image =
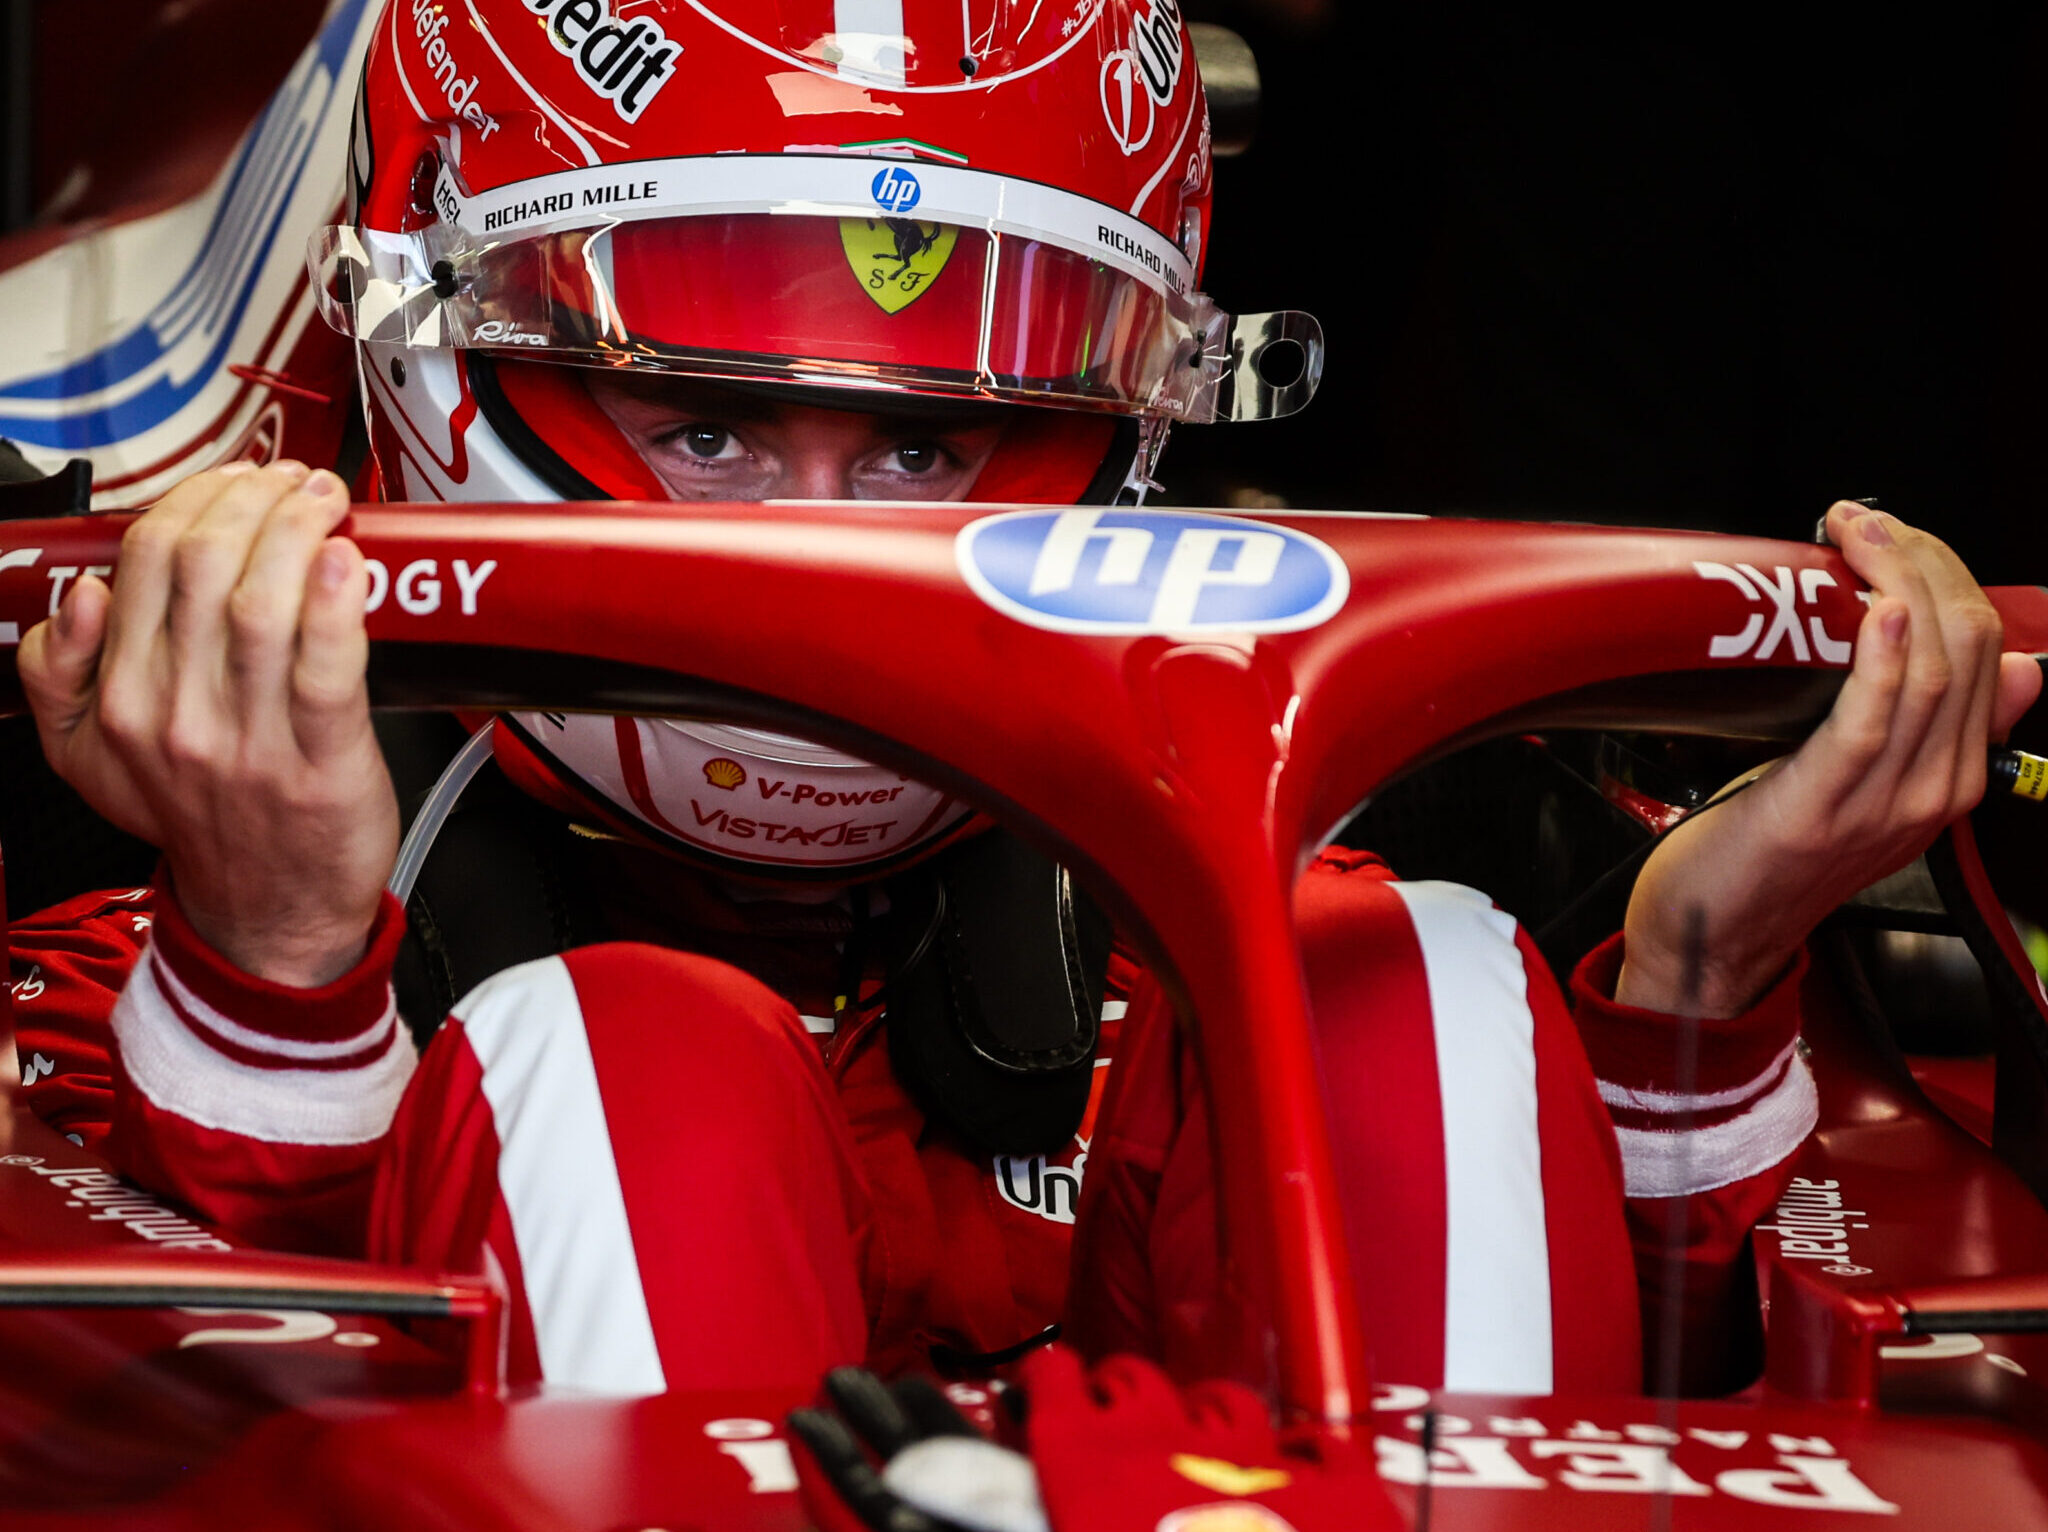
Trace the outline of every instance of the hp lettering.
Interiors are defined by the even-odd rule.
[[[898,215],[906,213],[916,206],[921,197],[921,187],[916,175],[899,167],[892,166],[877,173],[872,182],[872,194],[877,205],[885,212]]]
[[[1020,622],[1053,631],[1125,635],[1214,631],[1264,633],[1295,631],[1320,625],[1341,608],[1350,591],[1348,569],[1329,546],[1294,529],[1234,517],[1132,509],[1081,508],[1003,513],[969,524],[956,539],[956,561],[964,579],[986,603]]]

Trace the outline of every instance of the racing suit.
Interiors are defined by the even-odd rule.
[[[826,1367],[859,1360],[886,1371],[923,1362],[934,1344],[985,1354],[1026,1342],[1060,1316],[1083,1350],[1137,1349],[1197,1371],[1215,1283],[1215,1214],[1204,1088],[1162,993],[1126,956],[1112,963],[1095,1100],[1066,1153],[1026,1160],[980,1157],[930,1121],[891,1072],[872,981],[835,1016],[831,1003],[846,915],[840,906],[733,900],[653,854],[607,846],[620,861],[615,929],[662,939],[589,947],[508,969],[461,999],[421,1059],[396,1011],[389,979],[404,916],[388,897],[356,968],[316,991],[286,989],[244,975],[206,947],[164,890],[85,895],[15,925],[11,941],[22,1096],[44,1119],[239,1242],[469,1271],[494,1258],[512,1293],[511,1375],[610,1391],[813,1384]],[[1450,884],[1399,884],[1376,858],[1333,850],[1304,878],[1297,900],[1346,1221],[1378,1379],[1513,1393],[1637,1390],[1641,1355],[1632,1244],[1655,1275],[1677,1195],[1685,1204],[1686,1318],[1701,1333],[1740,1297],[1747,1228],[1773,1200],[1817,1112],[1811,1075],[1796,1051],[1796,970],[1738,1019],[1704,1023],[1695,1079],[1675,1078],[1672,1020],[1613,1003],[1618,937],[1580,965],[1570,1011],[1531,942],[1482,896]]]

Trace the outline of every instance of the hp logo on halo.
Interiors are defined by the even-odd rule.
[[[1169,511],[1087,508],[1003,513],[971,523],[956,538],[956,562],[966,583],[988,604],[1022,623],[1060,632],[1127,635],[1215,630],[1256,633],[1290,632],[1317,626],[1336,613],[1349,594],[1349,570],[1329,546],[1306,534],[1260,521]]]
[[[873,180],[871,189],[875,201],[883,211],[893,214],[905,213],[916,206],[921,197],[921,187],[915,175],[899,167],[891,166],[878,173]]]

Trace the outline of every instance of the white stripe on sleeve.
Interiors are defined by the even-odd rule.
[[[1664,1116],[1714,1112],[1762,1097],[1765,1085],[1791,1066],[1798,1044],[1789,1043],[1756,1077],[1737,1086],[1713,1092],[1691,1093],[1632,1088],[1603,1080],[1597,1082],[1602,1101],[1611,1108]]]
[[[179,976],[155,949],[144,959],[163,998],[231,1045],[273,1057],[281,1063],[297,1060],[309,1067],[364,1053],[379,1043],[397,1024],[395,999],[387,993],[386,1005],[378,1019],[356,1036],[330,1041],[309,1041],[293,1039],[245,1027],[207,1002]]]
[[[263,1067],[229,1057],[188,1027],[159,983],[159,974],[178,980],[147,951],[135,966],[114,1007],[111,1022],[128,1080],[157,1108],[198,1125],[264,1142],[327,1146],[369,1143],[386,1132],[417,1061],[414,1045],[391,1007],[362,1037],[339,1044],[295,1044],[241,1028],[191,996],[202,1022],[233,1042],[252,1037],[281,1061],[279,1067]],[[374,1048],[382,1041],[382,1051],[358,1068],[290,1067],[293,1060],[311,1062]]]
[[[1447,1222],[1444,1387],[1451,1390],[1542,1395],[1553,1389],[1550,1271],[1537,1109],[1534,1021],[1513,920],[1472,889],[1446,882],[1392,883],[1408,910],[1422,951],[1432,1013],[1444,1131]]]
[[[546,1383],[621,1396],[653,1395],[666,1389],[580,1002],[566,964],[557,956],[507,969],[484,982],[452,1009],[477,1059],[499,1142],[499,1183],[512,1225]]]
[[[1699,1194],[1749,1178],[1775,1166],[1799,1148],[1818,1121],[1817,1089],[1806,1061],[1793,1056],[1776,1085],[1743,1114],[1718,1124],[1681,1132],[1616,1127],[1623,1164],[1625,1194],[1632,1198],[1661,1198]]]

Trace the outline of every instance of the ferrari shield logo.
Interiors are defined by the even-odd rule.
[[[922,295],[945,267],[954,248],[959,230],[951,225],[893,218],[841,219],[842,242],[851,269],[869,295],[885,312],[896,314]]]

